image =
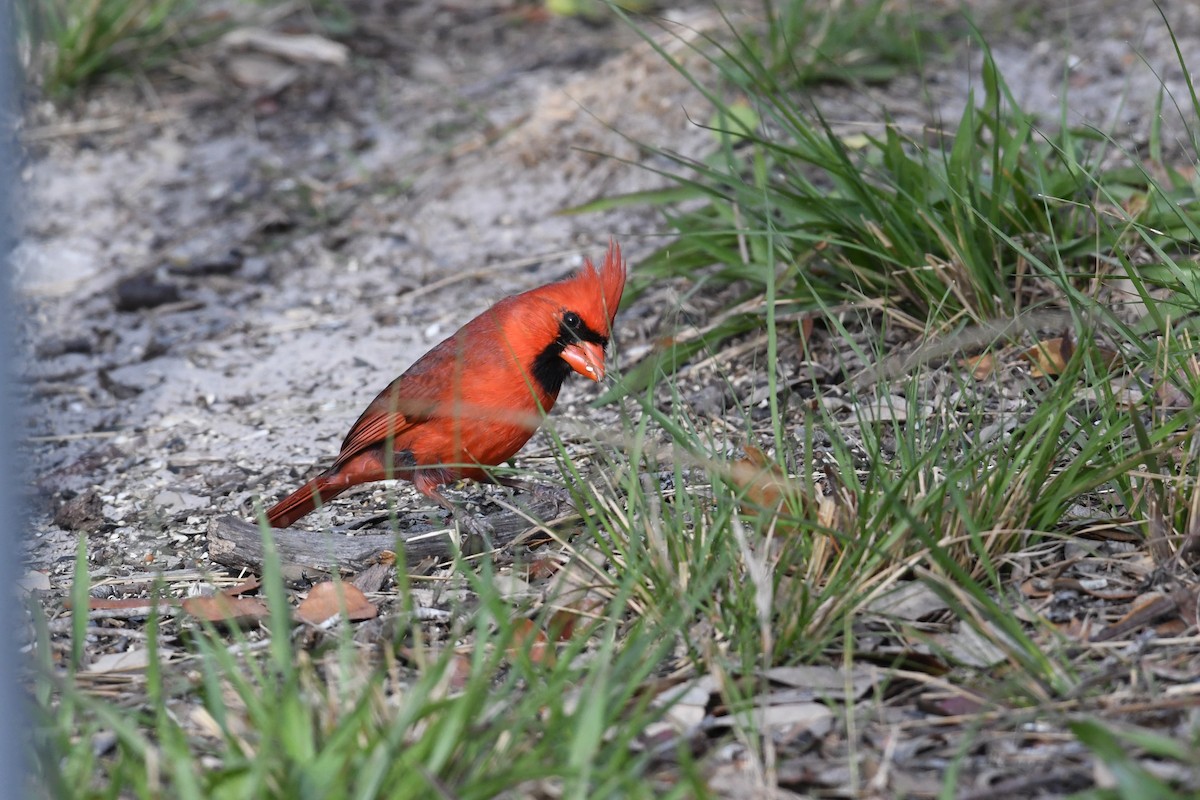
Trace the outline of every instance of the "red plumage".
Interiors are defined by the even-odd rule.
[[[485,468],[497,465],[514,455],[528,440],[555,403],[563,379],[573,370],[597,382],[603,378],[605,351],[625,285],[626,267],[616,242],[611,244],[599,271],[588,259],[576,275],[499,301],[424,355],[373,400],[349,431],[332,466],[268,510],[267,519],[272,527],[287,527],[353,485],[391,478],[410,479],[419,491],[454,511],[453,506],[437,491],[440,485],[462,478],[488,480]]]

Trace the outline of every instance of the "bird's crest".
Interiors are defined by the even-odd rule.
[[[591,260],[586,258],[582,269],[569,281],[576,286],[582,288],[588,297],[600,297],[602,304],[601,311],[605,314],[607,323],[602,333],[609,336],[621,301],[626,280],[627,268],[618,243],[611,241],[601,268],[597,270]]]

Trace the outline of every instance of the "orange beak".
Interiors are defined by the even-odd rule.
[[[604,350],[600,345],[590,342],[576,342],[564,348],[561,354],[562,359],[575,371],[585,377],[598,382],[603,379],[605,372],[605,355]]]

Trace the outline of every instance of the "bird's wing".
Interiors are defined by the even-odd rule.
[[[394,439],[412,427],[414,423],[402,414],[390,413],[372,413],[368,411],[363,414],[349,432],[343,443],[341,450],[333,466],[335,470],[367,448],[384,442],[390,437]]]
[[[334,469],[348,461],[359,453],[390,438],[397,440],[431,417],[443,402],[447,389],[446,374],[452,372],[456,347],[450,339],[432,349],[389,385],[371,402],[348,432],[342,444]]]

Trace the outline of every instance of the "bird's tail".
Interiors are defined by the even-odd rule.
[[[322,475],[310,481],[269,509],[266,514],[269,525],[274,528],[286,528],[317,508],[319,504],[325,503],[344,492],[350,486],[335,475]]]

